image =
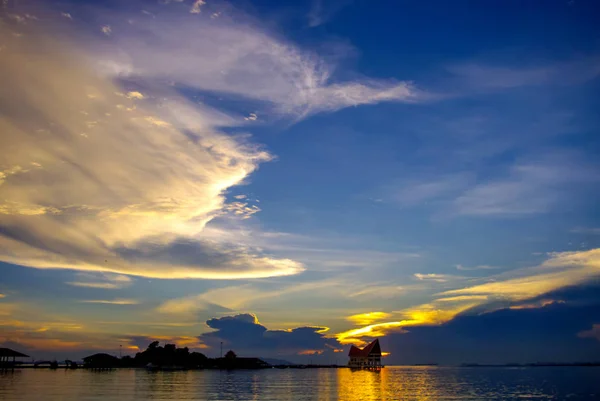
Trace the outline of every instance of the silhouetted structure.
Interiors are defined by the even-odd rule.
[[[9,368],[9,369],[14,368],[16,362],[16,358],[25,358],[29,357],[29,356],[14,350],[7,348],[0,348],[0,369],[4,369]]]
[[[84,358],[83,357],[84,367],[88,368],[97,369],[106,369],[115,368],[120,366],[120,361],[117,357],[104,353],[98,353]]]
[[[381,360],[382,354],[378,339],[375,340],[362,349],[352,345],[348,355],[350,359],[348,365],[350,368],[361,369],[369,369],[378,370],[382,368]]]
[[[271,367],[272,366],[258,358],[242,358],[238,357],[232,350],[229,350],[223,358],[219,358],[215,359],[216,365],[219,369],[262,369]]]
[[[57,369],[58,367],[58,362],[55,360],[52,361],[48,360],[39,360],[34,362],[34,368],[45,367],[47,366],[48,367],[51,369]]]
[[[226,353],[224,357],[215,359],[207,358],[204,354],[196,352],[190,352],[187,347],[181,348],[177,348],[175,344],[165,344],[163,348],[158,341],[151,342],[146,350],[137,353],[135,357],[127,356],[120,358],[104,353],[99,353],[83,358],[84,368],[101,369],[107,369],[121,367],[144,367],[149,370],[154,371],[196,369],[261,369],[271,367],[268,363],[258,358],[240,358],[231,350]]]

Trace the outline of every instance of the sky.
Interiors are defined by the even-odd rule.
[[[600,7],[595,0],[370,2],[362,0],[234,1],[206,0],[60,1],[4,0],[0,5],[0,344],[40,358],[79,358],[94,352],[134,354],[156,339],[218,357],[221,345],[243,356],[271,357],[298,362],[346,363],[348,347],[380,338],[387,364],[426,363],[573,361],[600,360],[600,51]]]

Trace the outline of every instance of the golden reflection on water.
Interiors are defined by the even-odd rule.
[[[424,367],[404,370],[385,368],[380,371],[338,369],[338,399],[343,400],[390,400],[406,399],[421,400],[436,399],[440,397],[438,379],[433,373],[436,368]],[[393,380],[389,379],[393,372]]]

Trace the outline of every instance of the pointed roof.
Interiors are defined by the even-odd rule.
[[[362,349],[359,348],[353,345],[351,347],[348,356],[351,357],[360,357],[377,356],[381,356],[381,348],[378,339],[376,339]]]

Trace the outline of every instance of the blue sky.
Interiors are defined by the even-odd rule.
[[[146,1],[10,1],[2,7],[0,79],[0,341],[38,355],[79,356],[96,349],[115,351],[120,343],[131,353],[153,339],[172,341],[214,355],[220,340],[243,354],[284,357],[292,360],[340,358],[349,346],[380,337],[392,363],[420,363],[419,352],[402,352],[415,336],[424,339],[423,348],[443,344],[428,360],[460,363],[470,354],[455,352],[470,341],[494,337],[485,327],[522,327],[517,339],[498,340],[492,352],[471,352],[487,362],[515,356],[538,358],[541,353],[523,354],[525,343],[536,340],[549,348],[562,347],[548,359],[575,359],[600,355],[600,300],[594,294],[600,270],[600,142],[599,138],[600,40],[597,3],[593,1],[402,2],[374,4],[364,1],[233,2],[180,0]],[[541,341],[546,329],[558,326],[557,335]]]

